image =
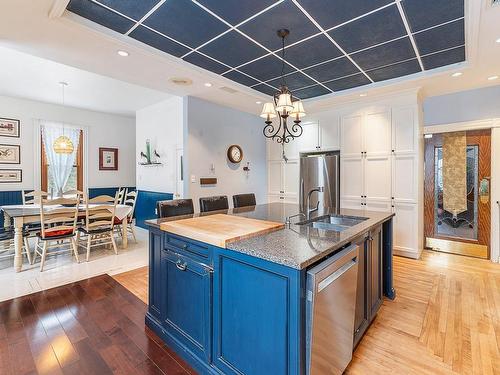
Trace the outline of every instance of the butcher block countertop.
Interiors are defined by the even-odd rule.
[[[160,224],[161,230],[196,240],[216,246],[224,248],[230,243],[240,240],[245,239],[279,230],[285,228],[283,223],[224,214],[215,214],[208,216],[203,216],[166,222]]]

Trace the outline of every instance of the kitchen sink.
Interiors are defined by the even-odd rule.
[[[297,223],[297,225],[308,226],[313,228],[332,231],[341,232],[361,223],[369,218],[362,217],[342,215],[324,215],[310,220]]]

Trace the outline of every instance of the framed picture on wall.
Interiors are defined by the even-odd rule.
[[[5,137],[10,137],[19,138],[20,136],[20,120],[14,119],[4,118],[0,118],[0,136]]]
[[[15,169],[9,170],[11,169],[0,169],[0,183],[21,183],[22,181],[22,170],[20,169]]]
[[[99,170],[107,170],[114,171],[118,170],[118,148],[99,148]]]
[[[21,164],[20,145],[16,145],[0,144],[0,164]]]

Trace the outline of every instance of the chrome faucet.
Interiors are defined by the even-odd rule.
[[[318,201],[315,208],[310,208],[310,200],[312,193],[316,192],[321,193],[324,191],[324,187],[317,187],[312,189],[308,192],[306,206],[306,220],[310,220],[311,213],[318,211],[319,207],[319,199]]]

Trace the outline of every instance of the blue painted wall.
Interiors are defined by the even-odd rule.
[[[173,199],[173,193],[162,193],[139,190],[138,200],[136,206],[135,216],[138,227],[147,228],[143,222],[148,219],[156,218],[155,208],[156,206],[156,202],[160,200],[169,200]],[[5,205],[22,204],[22,192],[20,191],[0,191],[0,206]],[[106,188],[89,188],[89,197],[94,197],[100,195],[109,195],[114,196],[119,187],[108,187]],[[0,214],[0,226],[3,226],[3,214]],[[128,190],[135,190],[135,187],[128,187]]]
[[[165,200],[169,200],[173,199],[173,193],[164,193],[139,190],[138,199],[136,206],[135,217],[136,215],[136,225],[143,228],[148,229],[144,222],[145,220],[150,219],[156,218],[156,214],[155,210],[157,201]]]

